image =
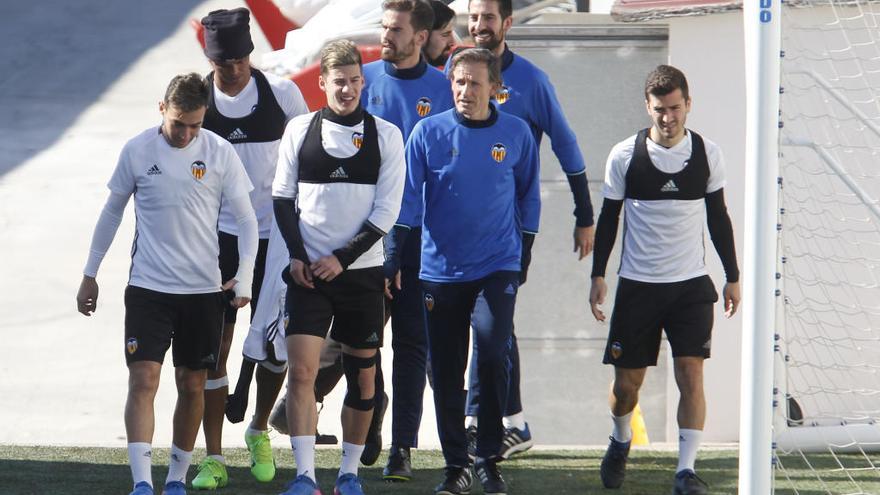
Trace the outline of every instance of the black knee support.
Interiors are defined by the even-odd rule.
[[[362,398],[359,383],[360,370],[370,368],[375,365],[376,355],[366,358],[360,357],[343,353],[342,364],[347,382],[347,391],[344,400],[344,405],[360,411],[371,411],[374,407],[374,395],[368,398]]]

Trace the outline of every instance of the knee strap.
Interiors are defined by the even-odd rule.
[[[374,395],[368,398],[361,398],[361,392],[359,384],[359,375],[361,369],[369,369],[375,365],[376,359],[375,355],[368,358],[360,357],[343,353],[342,364],[347,383],[347,391],[344,400],[344,405],[360,411],[371,411],[374,407]]]

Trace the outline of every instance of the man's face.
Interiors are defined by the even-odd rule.
[[[348,115],[358,108],[360,96],[364,83],[361,67],[357,64],[353,64],[331,68],[326,73],[319,76],[319,87],[325,92],[327,100],[327,106],[338,115]]]
[[[428,41],[424,49],[425,55],[431,65],[437,66],[444,65],[455,42],[453,31],[454,22],[454,18],[439,29],[431,31]]]
[[[391,10],[385,10],[381,23],[382,27],[381,42],[381,56],[382,60],[393,63],[397,63],[405,60],[410,57],[420,49],[417,38],[410,21],[410,13]],[[425,37],[424,32],[421,37]]]
[[[512,16],[502,20],[497,1],[491,0],[470,0],[468,8],[468,30],[477,47],[487,49],[494,52],[498,47],[503,45],[506,33],[512,25]]]
[[[163,135],[171,146],[177,148],[184,148],[192,142],[196,137],[201,129],[204,117],[207,107],[202,107],[197,110],[189,112],[184,112],[174,105],[160,102],[159,106],[163,119],[161,130]]]
[[[219,86],[226,87],[243,88],[248,82],[250,78],[250,69],[249,56],[239,59],[218,61],[216,60],[209,60],[211,66],[214,71],[214,77],[220,83]]]
[[[476,62],[462,62],[457,65],[452,73],[451,86],[456,110],[466,118],[481,120],[487,117],[491,97],[497,91],[499,84],[490,82],[488,67],[484,63]]]
[[[686,119],[691,107],[691,99],[685,99],[680,88],[660,97],[649,93],[646,103],[647,110],[653,124],[654,129],[661,141],[659,144],[674,144],[684,136]]]

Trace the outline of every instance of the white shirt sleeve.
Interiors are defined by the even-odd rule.
[[[714,143],[705,139],[704,141],[709,169],[709,177],[706,192],[711,193],[725,187],[726,183],[725,162],[720,148]]]
[[[627,171],[632,158],[634,143],[633,137],[614,146],[608,157],[606,164],[605,179],[603,187],[603,195],[605,199],[616,200],[623,200],[625,196],[626,184],[625,180]]]
[[[264,72],[271,85],[275,97],[286,116],[286,121],[288,122],[297,116],[309,113],[309,109],[299,88],[292,80],[275,76],[272,74]]]
[[[273,197],[281,197],[285,198],[296,199],[298,192],[298,160],[297,156],[298,146],[297,142],[303,138],[302,126],[298,124],[300,119],[295,119],[287,125],[279,146],[278,162],[277,163],[275,177],[272,188],[272,193]]]
[[[92,239],[88,258],[83,273],[91,277],[96,277],[100,265],[115,236],[122,219],[125,208],[131,195],[111,191],[97,222]]]
[[[406,170],[403,139],[400,130],[394,125],[377,119],[377,127],[381,141],[381,150],[382,158],[376,188],[375,198],[372,211],[368,217],[368,221],[383,232],[388,233],[394,225],[399,215],[403,193]]]
[[[259,235],[257,219],[248,196],[244,195],[229,199],[228,203],[230,210],[236,219],[239,234],[238,239],[239,262],[237,272],[234,277],[237,283],[233,290],[237,296],[251,298],[254,268],[258,249]]]

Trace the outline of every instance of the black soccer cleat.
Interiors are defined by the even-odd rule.
[[[675,475],[673,490],[671,495],[704,495],[708,494],[708,485],[701,479],[692,470],[686,469],[679,472]]]
[[[481,482],[483,489],[484,495],[506,495],[507,491],[507,486],[501,475],[500,470],[495,459],[490,459],[478,458],[474,465],[474,469]]]
[[[371,466],[376,463],[382,450],[382,438],[381,433],[383,420],[389,401],[387,394],[382,391],[382,403],[381,407],[374,408],[373,416],[371,421],[369,430],[366,438],[365,447],[360,458],[360,462],[365,466]]]
[[[434,495],[470,495],[473,482],[470,466],[463,467],[455,466],[448,466],[444,468],[445,474],[445,480],[434,488]]]
[[[466,430],[467,450],[467,454],[472,463],[476,458],[477,429],[476,426],[469,426]]]
[[[392,445],[390,450],[387,464],[383,471],[383,479],[387,482],[407,482],[411,480],[412,476],[412,472],[410,451],[410,447],[399,447]]]
[[[620,488],[624,481],[626,465],[630,448],[631,442],[619,442],[610,436],[610,442],[600,466],[600,477],[605,488],[615,489]]]

